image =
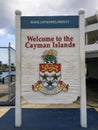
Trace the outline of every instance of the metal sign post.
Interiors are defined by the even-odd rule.
[[[82,8],[79,12],[80,18],[79,17],[80,32],[80,83],[81,81],[80,90],[80,116],[81,126],[83,127],[87,127],[87,116],[86,101],[86,81],[85,74],[86,76],[85,65],[85,22],[84,13],[85,13],[83,9]]]
[[[21,33],[20,28],[20,20],[21,12],[20,11],[16,11],[15,13],[16,15],[15,19],[16,23],[16,91],[15,106],[15,126],[20,127],[22,124],[22,119],[21,104],[21,71],[20,64],[21,66],[20,48],[21,36],[20,31]]]

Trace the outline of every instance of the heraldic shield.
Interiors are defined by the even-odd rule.
[[[55,54],[54,52],[53,54],[54,50],[48,50],[47,53],[47,55],[45,51],[46,56],[45,54],[44,59],[45,63],[39,64],[39,80],[34,84],[36,85],[32,85],[32,89],[35,91],[39,91],[45,94],[50,94],[48,95],[56,94],[63,90],[66,91],[68,91],[68,87],[69,85],[64,83],[61,79],[61,64],[55,63],[57,62],[56,59]]]
[[[56,92],[57,94],[60,90],[61,91],[58,85],[60,80],[61,80],[61,64],[41,64],[39,65],[40,69],[40,80],[43,86],[43,89],[39,90],[43,92],[44,92],[48,93],[47,92],[52,94]]]

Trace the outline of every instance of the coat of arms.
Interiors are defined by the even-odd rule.
[[[56,50],[49,49],[51,50],[48,50],[44,51],[43,56],[42,54],[43,62],[44,63],[39,64],[39,79],[33,86],[32,84],[32,89],[35,91],[39,91],[45,94],[50,94],[48,95],[56,94],[63,90],[64,91],[68,91],[68,89],[69,85],[64,83],[61,79],[61,64],[57,63],[57,58],[56,60],[57,52]]]

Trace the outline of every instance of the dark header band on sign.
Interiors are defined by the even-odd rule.
[[[22,29],[31,28],[78,28],[79,26],[79,16],[37,16],[39,17],[35,16],[35,17],[22,16],[21,19],[21,27]]]

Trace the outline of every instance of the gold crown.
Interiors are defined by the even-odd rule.
[[[49,55],[57,56],[57,51],[52,49],[48,49],[50,50],[45,50],[43,54],[44,56]]]

